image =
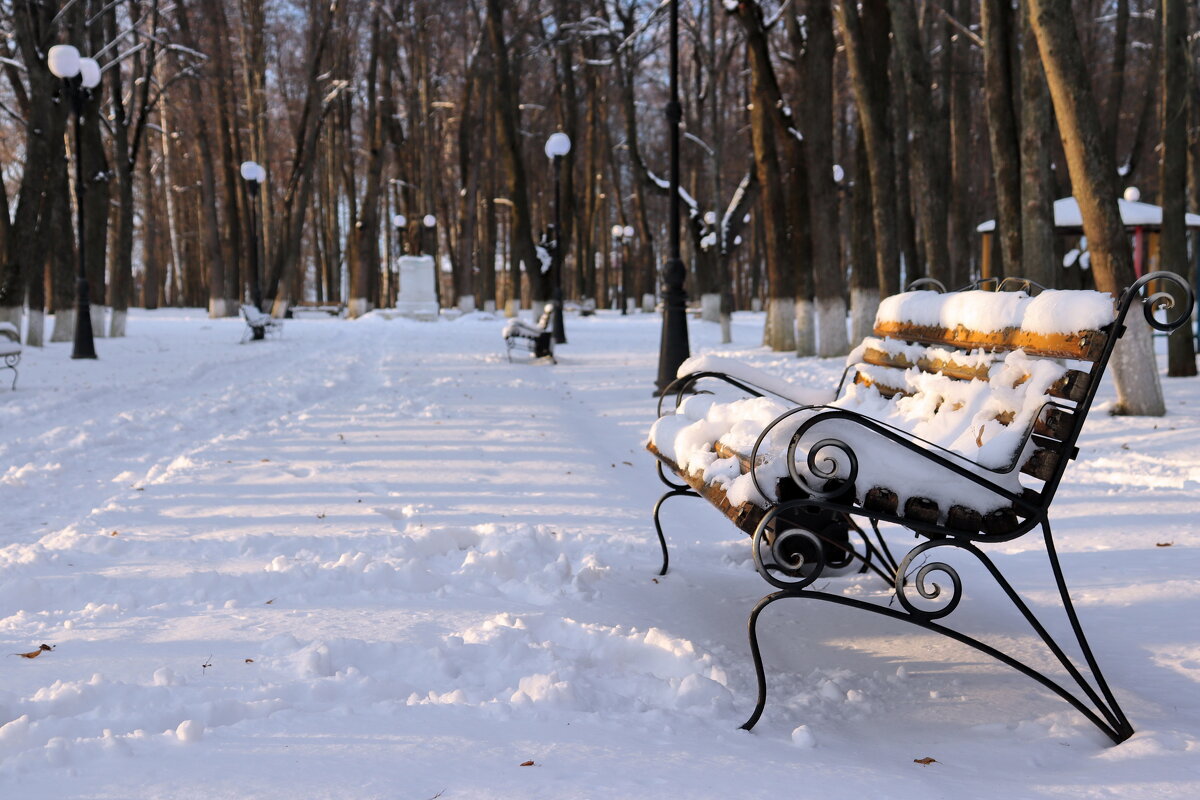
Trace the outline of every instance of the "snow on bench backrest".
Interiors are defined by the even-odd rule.
[[[884,299],[879,306],[874,335],[912,342],[948,345],[962,349],[1007,350],[1023,349],[1031,355],[1094,361],[1101,357],[1106,337],[1100,330],[1115,319],[1114,303],[1109,295],[1093,291],[1067,290],[1045,290],[1034,298],[1023,292],[992,292],[976,290],[944,294],[931,291],[907,292]]]

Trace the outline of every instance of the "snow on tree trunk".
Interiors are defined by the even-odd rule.
[[[123,309],[113,309],[110,320],[110,337],[115,338],[124,337],[126,332],[127,310]]]
[[[93,331],[93,336],[97,338],[105,338],[108,334],[108,328],[106,324],[108,315],[111,310],[110,306],[100,305],[90,305],[89,307]]]
[[[226,305],[226,301],[224,297],[210,297],[208,315],[211,318],[222,318],[230,315]]]
[[[1113,413],[1121,415],[1130,414],[1149,416],[1161,416],[1165,414],[1165,405],[1154,352],[1151,331],[1140,310],[1135,307],[1126,318],[1127,331],[1115,348],[1111,361],[1112,371],[1117,392],[1117,403]]]
[[[873,333],[875,316],[880,302],[880,296],[877,289],[851,289],[851,342],[858,343]]]
[[[33,347],[40,347],[44,346],[44,312],[38,308],[38,310],[30,309],[28,315],[25,345]]]
[[[705,293],[701,295],[700,301],[701,312],[700,316],[701,320],[713,322],[719,321],[720,317],[721,294],[715,293]]]
[[[815,315],[813,301],[806,299],[800,299],[795,302],[794,312],[796,321],[796,354],[801,357],[815,355],[817,351],[816,346],[817,335],[815,325]]]
[[[722,311],[719,318],[721,337],[721,344],[728,344],[732,343],[731,326],[731,314],[727,312]]]
[[[791,351],[796,348],[795,327],[795,305],[793,300],[789,298],[767,298],[767,311],[764,329],[763,344],[775,351]]]
[[[845,355],[849,349],[846,322],[846,307],[844,299],[840,296],[829,298],[818,298],[815,303],[815,308],[817,331],[817,355],[825,358]]]
[[[356,297],[349,300],[347,304],[347,308],[348,316],[353,319],[365,315],[370,309],[369,301],[365,298],[361,297]]]
[[[464,313],[473,313],[476,309],[476,302],[474,294],[463,294],[459,296],[458,309]]]
[[[50,342],[62,342],[73,341],[76,318],[76,313],[74,308],[64,308],[55,312],[54,319],[54,325],[51,336]]]

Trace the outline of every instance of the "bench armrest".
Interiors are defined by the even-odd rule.
[[[809,432],[819,424],[837,421],[865,434],[869,440],[888,441],[903,448],[933,468],[962,478],[1022,509],[1034,510],[1026,499],[980,474],[990,472],[998,475],[1012,472],[1016,463],[1002,469],[987,468],[962,455],[854,411],[830,406],[802,406],[783,413],[769,424],[759,436],[751,453],[751,474],[756,490],[764,497],[768,497],[759,481],[758,468],[766,461],[763,443],[790,418],[803,412],[811,414],[790,435],[785,457],[787,472],[794,482],[815,497],[828,499],[841,494],[854,485],[859,473],[859,458],[853,446],[843,438],[826,437],[812,443],[804,459],[808,472],[821,481],[818,486],[796,466],[797,450]],[[829,454],[829,450],[840,451],[849,461],[849,474],[844,477],[837,476],[835,459]]]

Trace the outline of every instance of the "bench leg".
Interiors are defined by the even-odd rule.
[[[17,365],[20,360],[20,354],[19,354],[5,356],[3,362],[0,366],[10,369],[13,373],[13,378],[11,386],[11,389],[15,391],[18,375]]]
[[[949,539],[927,541],[913,548],[900,563],[895,582],[895,598],[902,608],[877,604],[839,594],[806,588],[811,580],[800,579],[796,588],[784,589],[762,598],[752,612],[748,622],[750,646],[758,684],[758,699],[754,711],[742,728],[749,730],[759,721],[766,704],[766,678],[757,635],[757,624],[762,611],[778,600],[789,598],[809,598],[860,609],[915,625],[967,645],[1026,675],[1067,702],[1113,741],[1119,743],[1130,737],[1134,731],[1104,678],[1076,615],[1055,551],[1048,522],[1043,521],[1042,525],[1051,567],[1067,617],[1090,676],[1085,674],[1066,653],[990,559],[971,542]],[[1068,688],[1033,667],[982,641],[941,624],[939,620],[952,613],[963,597],[962,583],[957,571],[944,561],[932,560],[930,552],[939,548],[972,554],[986,569],[1074,682],[1075,689]],[[909,595],[914,592],[926,601],[935,600],[941,604],[937,608],[918,607]],[[948,584],[944,587],[931,579],[936,575]]]
[[[666,575],[669,564],[669,556],[668,549],[660,519],[660,513],[662,505],[668,498],[680,496],[695,497],[701,497],[689,485],[676,483],[667,478],[661,462],[656,460],[656,470],[660,481],[669,487],[669,491],[663,494],[654,505],[652,516],[662,553],[663,560],[659,575]]]

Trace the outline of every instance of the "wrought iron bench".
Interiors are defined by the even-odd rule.
[[[275,318],[268,314],[261,311],[252,305],[244,305],[240,308],[247,327],[240,342],[244,343],[249,340],[262,340],[269,334],[282,334],[283,320]]]
[[[546,303],[536,326],[515,317],[507,322],[502,332],[508,360],[512,362],[512,350],[520,349],[530,352],[534,359],[546,357],[553,363],[557,363],[553,351],[553,334],[550,327],[554,311],[554,304]]]
[[[11,387],[15,391],[18,374],[17,365],[20,361],[22,350],[19,331],[11,322],[0,322],[0,366],[12,370],[13,376]]]
[[[749,639],[758,685],[757,704],[743,729],[756,725],[766,704],[766,680],[756,627],[763,610],[782,598],[818,599],[905,621],[970,646],[1023,673],[1066,701],[1117,743],[1134,732],[1102,674],[1076,615],[1053,543],[1048,512],[1068,462],[1077,456],[1076,442],[1129,311],[1137,301],[1152,327],[1169,332],[1187,323],[1193,302],[1186,280],[1162,271],[1140,278],[1116,303],[1096,292],[1041,292],[1027,281],[1017,283],[1026,291],[998,291],[911,292],[884,299],[872,337],[855,349],[833,400],[800,402],[783,382],[711,359],[688,362],[659,401],[659,416],[648,442],[660,478],[669,488],[652,511],[666,574],[669,559],[659,513],[668,497],[705,497],[751,538],[755,569],[776,590],[761,599],[748,618]],[[966,594],[954,557],[973,559],[996,582],[1063,670],[1052,676],[1005,651],[946,624]],[[1035,530],[1041,532],[1051,573],[1076,643],[1071,657],[983,548]],[[835,583],[813,585],[818,578],[854,567],[882,578],[889,591],[878,603],[838,591]],[[1173,307],[1170,295],[1145,289],[1171,283],[1188,299],[1177,319],[1156,320],[1154,310]],[[921,540],[898,559],[881,522],[909,530]],[[664,467],[683,481],[668,479]],[[739,399],[721,402],[732,391]]]

